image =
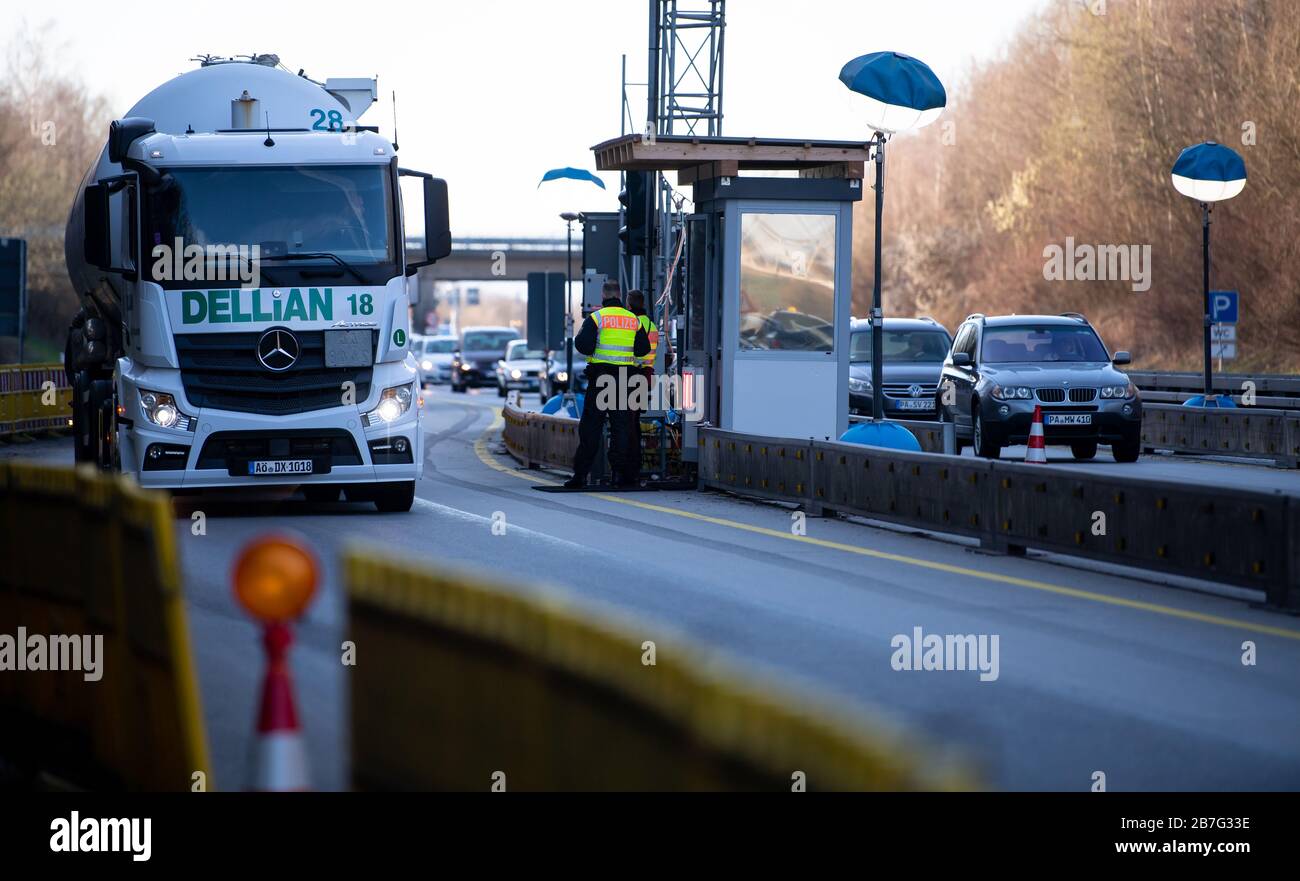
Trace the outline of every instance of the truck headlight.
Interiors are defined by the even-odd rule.
[[[855,378],[850,378],[848,382],[849,391],[860,393],[872,393],[872,384],[870,380],[859,379]]]
[[[189,417],[180,413],[172,394],[141,390],[140,397],[141,408],[148,421],[162,428],[178,428],[184,430],[188,427]]]
[[[388,388],[384,390],[376,407],[364,415],[367,427],[380,423],[390,423],[398,419],[409,410],[413,399],[411,384]]]

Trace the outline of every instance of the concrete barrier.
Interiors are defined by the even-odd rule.
[[[71,417],[72,390],[61,364],[36,364],[32,365],[0,365],[0,437],[23,432],[68,428]],[[53,404],[46,403],[52,393]]]
[[[1283,467],[1293,468],[1300,464],[1300,411],[1249,407],[1231,408],[1196,408],[1165,404],[1144,404],[1142,432],[1142,444],[1145,451],[1166,450],[1179,453],[1228,456],[1271,460]]]
[[[1216,373],[1212,377],[1215,393],[1230,394],[1239,404],[1246,382],[1254,383],[1255,407],[1273,409],[1300,410],[1300,376],[1267,374]],[[1204,390],[1204,374],[1197,372],[1169,372],[1125,370],[1132,382],[1141,390],[1144,403],[1164,403],[1179,404],[1191,397],[1202,394]]]
[[[487,790],[495,784],[509,790],[789,790],[801,772],[809,790],[965,789],[976,785],[973,776],[892,723],[846,710],[843,703],[770,675],[760,676],[655,625],[572,605],[558,593],[534,587],[507,588],[447,569],[397,562],[355,549],[345,559],[350,635],[362,660],[351,671],[353,788],[369,790]],[[655,664],[644,663],[652,640]]]
[[[46,773],[79,786],[157,790],[189,790],[200,773],[206,789],[212,787],[173,538],[174,519],[166,495],[140,490],[133,482],[84,467],[77,470],[13,462],[0,464],[0,552],[7,565],[0,569],[0,634],[66,638],[76,636],[102,639],[97,680],[87,680],[87,670],[0,672],[0,707],[7,722],[0,733],[0,756],[29,773]]]
[[[1167,481],[1084,473],[1079,470],[924,453],[909,453],[844,443],[798,441],[706,429],[700,431],[700,484],[704,487],[805,505],[810,514],[843,513],[977,538],[985,548],[1018,554],[1030,547],[1242,586],[1262,591],[1271,606],[1300,610],[1300,505],[1281,493],[1216,488],[1210,496],[1202,487]],[[771,450],[783,450],[781,461],[810,464],[787,471],[784,481],[774,479]]]

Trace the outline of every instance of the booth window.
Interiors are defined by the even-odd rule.
[[[741,216],[741,236],[738,337],[739,351],[802,351],[833,352],[835,340],[834,318],[836,245],[836,216],[828,214],[746,213]]]

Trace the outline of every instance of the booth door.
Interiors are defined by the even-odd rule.
[[[723,427],[742,432],[794,438],[837,438],[847,427],[848,332],[850,293],[850,206],[846,203],[737,203],[728,211],[723,336],[724,359]]]

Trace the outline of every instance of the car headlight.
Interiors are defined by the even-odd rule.
[[[1018,399],[1025,400],[1033,397],[1033,392],[1031,388],[1027,387],[1007,387],[995,386],[992,392],[994,398],[1000,400],[1013,400]]]
[[[141,409],[148,420],[159,427],[186,429],[189,421],[188,417],[180,413],[174,398],[171,394],[142,390],[140,394]]]
[[[522,373],[519,369],[515,369],[511,371],[511,378],[517,380],[522,379]]]
[[[431,360],[426,360],[421,361],[421,366],[423,370],[428,371],[433,369],[433,364]]]
[[[555,379],[560,382],[564,382],[568,380],[568,373],[565,371],[560,371],[555,374]]]
[[[1133,396],[1136,392],[1135,388],[1131,383],[1127,385],[1113,386],[1103,387],[1100,391],[1100,397],[1107,399],[1125,399]]]
[[[848,383],[850,392],[869,393],[872,391],[872,384],[870,380],[851,378]]]
[[[399,418],[409,410],[413,399],[411,384],[388,388],[384,390],[376,407],[363,415],[367,427],[380,423],[390,423]]]
[[[471,366],[466,363],[461,363],[459,366],[461,371],[467,372],[471,370]]]

